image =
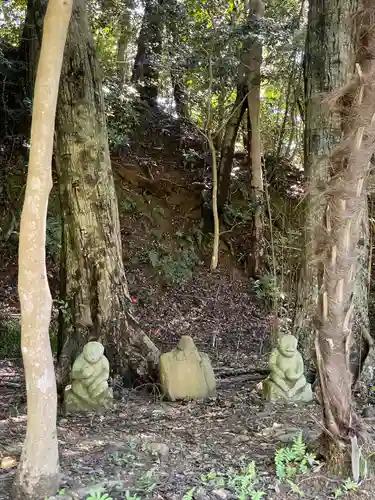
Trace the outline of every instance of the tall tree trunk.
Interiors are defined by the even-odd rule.
[[[320,196],[311,195],[312,190],[327,180],[330,166],[329,154],[341,139],[341,117],[331,112],[323,101],[324,94],[334,92],[346,84],[353,72],[355,61],[355,31],[352,19],[358,8],[358,0],[310,0],[305,55],[305,104],[306,114],[305,137],[305,172],[309,185],[306,203],[305,248],[297,294],[296,310],[293,325],[293,333],[300,339],[300,345],[307,368],[314,370],[312,361],[314,320],[318,294],[319,278],[318,267],[314,261],[315,248],[314,235],[316,227],[321,224],[325,207],[325,199]]]
[[[325,427],[327,430],[324,443],[329,469],[347,475],[352,453],[353,440],[361,438],[361,423],[352,408],[351,399],[352,374],[350,364],[350,354],[354,304],[354,295],[359,262],[358,242],[361,232],[361,225],[367,208],[366,191],[366,179],[369,173],[370,161],[375,149],[375,30],[373,22],[375,11],[371,0],[365,0],[363,13],[360,20],[359,54],[356,77],[331,99],[342,124],[342,139],[329,156],[330,165],[329,178],[326,190],[322,193],[326,203],[323,232],[317,252],[317,259],[322,275],[322,286],[319,291],[319,305],[318,310],[319,326],[315,342]]]
[[[42,29],[43,29],[43,22],[47,6],[47,0],[29,0],[27,3],[27,7],[26,16],[22,32],[20,47],[19,46],[20,59],[25,62],[24,71],[24,87],[25,97],[30,100],[33,100],[34,88],[40,50]]]
[[[119,22],[119,28],[120,34],[117,45],[117,70],[119,79],[123,84],[127,80],[129,76],[129,72],[128,49],[131,38],[132,33],[131,18],[131,11],[133,7],[133,0],[126,0],[124,6],[124,11],[122,16]]]
[[[259,36],[259,24],[264,15],[264,6],[262,2],[258,0],[251,0],[248,15],[250,31],[250,37],[249,46],[247,50],[248,86],[248,94],[247,98],[248,108],[248,116],[249,140],[248,148],[250,173],[251,173],[251,197],[254,204],[254,210],[252,224],[252,231],[250,245],[250,251],[248,261],[248,273],[250,277],[257,278],[261,277],[262,271],[263,243],[263,203],[264,199],[263,186],[263,176],[261,155],[260,118],[260,89],[261,79],[262,45]]]
[[[162,33],[164,22],[162,0],[145,0],[145,10],[138,40],[138,47],[135,59],[132,80],[137,85],[141,99],[145,101],[152,107],[156,107],[159,87],[159,74],[160,70],[162,46]]]
[[[218,178],[218,209],[221,213],[228,200],[230,188],[230,182],[236,139],[243,115],[247,108],[247,86],[241,81],[237,86],[237,96],[232,111],[225,128],[225,132],[222,139],[220,160],[218,169],[219,173]]]
[[[173,89],[173,93],[176,109],[177,115],[182,119],[186,119],[189,115],[187,101],[187,94],[185,86],[183,79],[183,71],[179,68],[172,68],[170,74],[171,72],[171,78]]]
[[[87,17],[84,0],[75,0],[63,67],[56,121],[56,161],[59,185],[63,226],[61,265],[62,270],[61,285],[62,289],[61,298],[67,305],[68,314],[61,314],[58,359],[58,384],[61,389],[66,383],[70,365],[84,343],[93,339],[102,341],[115,371],[143,380],[157,379],[159,351],[141,329],[131,313],[129,293],[123,264],[117,201],[109,154],[102,86]]]
[[[52,186],[52,177],[51,166],[56,105],[63,54],[72,6],[68,0],[50,0],[48,6],[43,29],[43,37],[35,85],[35,95],[32,118],[31,143],[27,183],[21,220],[19,248],[19,279],[18,283],[21,308],[21,343],[26,382],[27,398],[27,431],[14,490],[13,498],[17,500],[38,500],[56,493],[59,482],[59,463],[56,425],[57,407],[57,396],[53,360],[49,337],[52,301],[48,284],[45,257],[46,221],[49,193]]]
[[[261,44],[257,36],[259,32],[259,20],[263,16],[264,6],[262,0],[252,0],[246,7],[248,14],[248,32],[243,44],[238,73],[237,88],[237,96],[227,123],[222,140],[221,153],[219,167],[219,180],[218,203],[219,212],[223,209],[228,200],[230,188],[230,182],[235,145],[240,125],[245,112],[251,101],[252,109],[249,115],[251,125],[255,127],[254,137],[251,141],[251,146],[254,150],[255,160],[255,170],[252,169],[252,194],[259,199],[259,194],[263,189],[263,183],[261,171],[260,152],[259,119],[260,69],[262,54]],[[256,217],[259,223],[259,211]]]

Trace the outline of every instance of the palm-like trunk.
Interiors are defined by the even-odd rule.
[[[308,197],[306,201],[305,249],[297,295],[296,312],[294,320],[293,332],[299,339],[306,365],[311,368],[312,362],[314,319],[318,295],[318,287],[321,280],[317,266],[314,262],[315,245],[314,236],[317,226],[320,226],[325,208],[325,200],[320,196],[311,195],[311,190],[326,182],[328,178],[330,165],[329,154],[341,139],[341,121],[340,116],[331,112],[323,101],[323,96],[327,93],[335,92],[346,84],[354,70],[355,56],[355,28],[353,24],[353,17],[358,8],[358,0],[310,0],[305,55],[305,107],[306,111],[305,142],[305,173],[309,184]]]
[[[342,137],[339,145],[333,149],[329,158],[330,167],[329,178],[323,197],[325,202],[324,229],[317,254],[317,261],[322,275],[322,286],[319,293],[319,304],[318,311],[319,325],[315,343],[325,425],[327,432],[325,442],[325,450],[329,467],[336,472],[347,473],[350,455],[348,445],[357,437],[361,437],[361,425],[359,419],[352,409],[351,400],[352,375],[350,367],[350,352],[354,304],[353,298],[356,285],[356,274],[358,270],[358,242],[361,232],[362,219],[366,212],[366,191],[365,186],[371,159],[375,149],[375,49],[374,8],[365,4],[365,13],[361,20],[362,35],[360,39],[359,62],[357,66],[357,75],[352,83],[344,87],[340,93],[332,99],[342,126]]]
[[[62,75],[56,121],[56,162],[60,194],[63,231],[61,264],[62,274],[61,279],[62,299],[68,308],[62,311],[58,356],[58,381],[60,389],[65,385],[71,364],[83,344],[92,339],[102,340],[113,368],[120,373],[132,375],[141,380],[157,378],[159,351],[142,331],[130,311],[130,299],[123,264],[117,201],[109,154],[102,86],[85,8],[84,0],[76,0],[68,36]]]

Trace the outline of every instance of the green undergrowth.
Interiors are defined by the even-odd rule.
[[[17,318],[7,318],[0,320],[0,359],[21,358],[21,331],[20,320]],[[50,327],[50,337],[52,350],[54,354],[57,352],[57,325],[56,321],[52,321]]]
[[[295,438],[290,446],[277,449],[274,456],[274,476],[268,471],[258,471],[256,463],[253,459],[246,465],[237,468],[233,467],[223,471],[210,470],[202,474],[194,480],[193,485],[185,490],[181,495],[182,500],[192,500],[204,497],[211,493],[221,498],[233,498],[239,500],[256,500],[267,499],[269,492],[280,491],[281,487],[285,490],[297,497],[303,498],[308,494],[304,490],[304,478],[308,473],[312,474],[321,467],[314,454],[309,452],[300,432]],[[151,498],[157,493],[160,482],[157,472],[157,462],[149,470],[140,475],[136,475],[133,486],[129,486],[116,481],[116,488],[106,492],[105,487],[91,491],[89,496],[85,496],[84,500],[112,500],[111,495],[129,500],[145,500]],[[133,462],[137,464],[139,460],[136,453],[137,443],[130,442],[127,450],[119,452],[112,452],[108,458],[115,464],[125,468]],[[332,491],[332,498],[340,498],[345,497],[352,491],[357,490],[361,487],[349,478],[339,483],[337,488]],[[59,490],[58,495],[69,494],[64,490]]]

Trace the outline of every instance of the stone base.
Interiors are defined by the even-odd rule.
[[[263,394],[264,398],[268,401],[274,402],[278,401],[282,402],[286,402],[307,403],[313,401],[313,395],[311,385],[308,383],[299,391],[293,396],[291,397],[288,395],[278,386],[270,379],[266,379],[263,383]]]
[[[102,413],[110,409],[113,405],[113,394],[112,389],[108,389],[107,394],[103,395],[100,399],[96,400],[91,400],[89,403],[76,396],[71,390],[71,386],[67,386],[64,393],[64,414],[73,413],[88,413],[86,412]]]

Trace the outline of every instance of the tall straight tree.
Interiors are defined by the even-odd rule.
[[[116,371],[134,379],[142,380],[157,379],[159,351],[141,329],[130,310],[131,303],[123,263],[117,200],[110,161],[102,85],[84,0],[74,0],[72,16],[66,44],[56,119],[56,159],[62,220],[61,285],[61,299],[64,304],[60,317],[58,348],[57,382],[60,390],[68,383],[70,366],[85,343],[93,338],[104,342],[112,366]],[[41,14],[46,6],[45,0],[29,0]],[[41,37],[39,25],[35,25],[36,36]]]
[[[314,319],[318,294],[318,283],[322,279],[318,275],[318,266],[314,260],[315,250],[314,237],[317,227],[320,226],[325,208],[325,199],[312,193],[316,187],[325,183],[328,178],[330,165],[329,154],[341,139],[342,127],[340,116],[330,111],[323,99],[324,95],[334,92],[344,86],[353,74],[355,63],[355,27],[352,19],[358,8],[358,0],[310,0],[305,53],[305,107],[306,111],[305,128],[305,172],[308,182],[308,197],[306,201],[305,253],[302,265],[294,322],[294,333],[299,337],[303,353],[307,366],[311,366],[311,353],[313,346]]]
[[[148,103],[152,107],[156,106],[159,89],[159,75],[161,67],[162,40],[162,36],[164,25],[164,11],[163,0],[145,0],[145,9],[141,28],[138,39],[138,46],[133,68],[132,81],[137,85],[141,99]]]
[[[35,94],[32,118],[30,155],[24,205],[21,218],[19,250],[19,292],[21,307],[21,345],[25,372],[27,396],[27,432],[21,457],[18,475],[15,484],[13,498],[18,500],[37,500],[55,494],[59,483],[59,468],[57,434],[56,428],[57,402],[56,384],[52,354],[49,337],[52,301],[48,284],[45,257],[46,221],[49,193],[52,186],[52,172],[51,168],[54,128],[59,82],[65,44],[72,6],[69,0],[49,0],[44,23],[43,38],[35,84]]]
[[[158,378],[159,351],[141,329],[131,313],[130,308],[131,303],[123,263],[117,200],[110,160],[101,76],[96,58],[84,0],[74,0],[74,8],[67,40],[56,119],[56,162],[60,195],[63,230],[61,262],[61,298],[68,306],[69,314],[61,314],[61,322],[58,351],[58,382],[61,387],[65,384],[71,363],[84,343],[91,339],[100,340],[104,343],[113,368],[124,374],[131,374],[139,379]]]
[[[375,150],[375,8],[372,0],[364,0],[357,18],[352,18],[353,24],[358,22],[358,52],[355,76],[332,96],[331,109],[340,119],[342,133],[341,140],[332,150],[328,158],[329,167],[327,183],[322,195],[325,201],[322,236],[316,248],[316,255],[321,275],[321,285],[319,289],[318,326],[315,344],[325,428],[324,452],[330,469],[335,473],[347,474],[351,470],[354,480],[358,481],[360,473],[360,452],[362,429],[360,420],[353,410],[351,394],[353,376],[350,364],[351,338],[355,307],[354,299],[357,273],[360,265],[358,246],[362,221],[366,213],[366,183],[370,168],[370,162]]]
[[[248,160],[251,179],[250,193],[254,204],[254,211],[248,263],[248,274],[253,277],[259,277],[261,272],[262,240],[262,229],[263,179],[261,157],[261,144],[259,119],[260,115],[260,84],[261,76],[260,71],[262,59],[262,44],[260,36],[260,24],[264,15],[264,5],[262,0],[252,0],[245,2],[246,22],[246,35],[243,42],[238,72],[236,99],[225,129],[225,133],[221,142],[221,154],[219,166],[218,208],[221,212],[228,200],[230,188],[230,183],[234,152],[238,133],[244,114],[247,110],[248,136]]]
[[[117,44],[117,72],[121,83],[125,83],[129,76],[130,70],[129,72],[130,67],[128,58],[129,58],[128,50],[132,35],[132,27],[131,12],[134,7],[134,3],[133,0],[125,0],[123,7],[123,13],[118,22],[119,36]]]
[[[259,25],[264,15],[264,6],[262,1],[258,0],[250,0],[248,17],[250,26],[256,27],[250,41],[246,61],[246,65],[248,69],[248,93],[247,97],[248,109],[248,159],[251,176],[251,194],[254,208],[248,265],[248,274],[252,277],[257,278],[261,276],[262,268],[263,244],[263,203],[264,199],[263,186],[263,180],[260,126],[260,95],[261,75],[262,53],[262,43],[259,34]]]

